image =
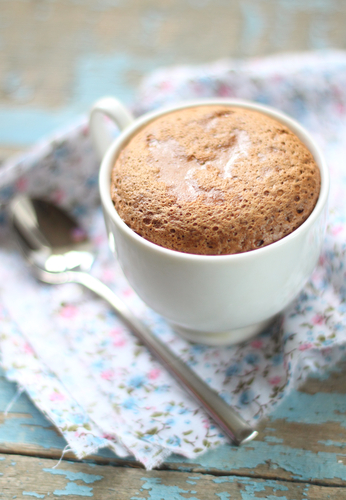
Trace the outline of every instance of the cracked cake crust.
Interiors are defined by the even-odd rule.
[[[311,213],[318,199],[320,188],[320,172],[310,152],[288,128],[275,120],[259,112],[236,107],[207,105],[178,110],[162,116],[150,123],[138,132],[121,152],[115,163],[112,173],[111,194],[114,205],[123,221],[138,234],[150,241],[166,248],[188,253],[208,255],[232,254],[250,251],[270,244],[289,234],[301,225]]]

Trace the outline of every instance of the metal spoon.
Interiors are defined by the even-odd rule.
[[[49,202],[20,195],[14,198],[9,207],[10,219],[22,251],[34,274],[40,281],[51,284],[59,284],[72,282],[81,284],[109,302],[123,321],[139,339],[189,393],[197,399],[211,417],[232,440],[235,444],[239,445],[250,441],[257,436],[258,432],[252,429],[249,425],[236,411],[226,404],[222,398],[206,384],[183,362],[178,358],[162,343],[153,334],[128,308],[109,288],[89,273],[94,257],[92,246],[85,233],[70,216]]]

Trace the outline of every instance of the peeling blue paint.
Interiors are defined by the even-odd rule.
[[[12,412],[5,417],[0,429],[0,441],[10,443],[27,443],[30,437],[30,444],[34,444],[46,449],[53,448],[64,448],[66,445],[66,441],[60,436],[57,433],[50,422],[50,428],[47,428],[48,421],[44,421],[44,426],[41,425],[42,415],[41,415],[37,422],[35,411],[34,416],[30,415],[23,415],[18,418],[18,413],[15,419],[12,415]],[[28,436],[28,430],[30,430],[30,436]]]
[[[278,438],[275,436],[266,436],[265,439],[266,442],[281,443],[283,442],[283,439],[279,438]]]
[[[88,487],[84,486],[79,486],[72,482],[68,482],[64,490],[56,490],[52,493],[57,496],[70,495],[74,495],[88,497],[92,497],[93,495],[93,488]]]
[[[125,52],[106,56],[94,53],[90,53],[82,57],[77,61],[75,69],[75,82],[73,90],[73,103],[81,110],[87,110],[93,101],[105,95],[113,95],[117,97],[125,103],[130,103],[134,96],[135,92],[135,87],[129,83],[127,75],[134,68],[141,73],[153,69],[157,65],[152,60],[146,60],[143,58],[139,58],[131,54]]]
[[[346,443],[344,442],[340,442],[329,440],[325,440],[327,441],[319,441],[317,442],[326,446],[335,446],[337,447],[344,448],[346,447]]]
[[[346,482],[346,466],[340,458],[346,457],[346,455],[325,451],[316,453],[308,450],[295,449],[279,443],[275,436],[266,436],[265,442],[255,441],[239,448],[226,445],[190,460],[186,460],[179,456],[170,457],[169,462],[179,464],[184,460],[184,466],[177,466],[178,470],[190,472],[195,463],[207,471],[211,469],[223,471],[246,469],[254,469],[260,465],[266,465],[266,459],[270,458],[270,468],[274,469],[279,467],[292,474],[292,478],[309,481],[321,477],[321,470],[325,479],[336,478]],[[339,423],[342,427],[346,427],[346,394],[317,393],[313,395],[294,391],[275,409],[270,418],[272,422],[279,419],[284,419],[291,422],[304,422],[309,425],[320,424],[330,421]],[[8,442],[19,442],[29,444],[34,444],[48,448],[64,448],[66,442],[51,429],[51,424],[28,399],[23,393],[15,403],[9,416],[0,427],[0,440]],[[0,391],[0,409],[4,409],[17,390],[16,385],[10,383],[3,379],[0,383],[4,391]],[[346,443],[327,440],[318,442],[322,445],[338,447],[343,453]],[[76,476],[68,477],[68,471],[45,469],[51,473],[65,474],[68,480],[77,480]],[[108,450],[101,450],[100,456],[116,456]],[[187,476],[191,483],[201,477],[195,476]],[[266,431],[276,432],[275,427],[268,427]],[[11,413],[16,413],[16,418],[11,418]],[[100,479],[103,476],[88,476]],[[7,457],[1,456],[0,460],[4,461]],[[33,432],[28,433],[28,425]],[[24,413],[18,417],[19,413]]]
[[[81,480],[88,484],[90,484],[96,481],[103,479],[103,476],[99,476],[80,472],[74,472],[65,470],[57,469],[52,469],[44,468],[43,470],[44,472],[48,472],[55,475],[64,475],[67,479],[72,481]]]
[[[256,46],[259,42],[261,37],[263,34],[265,26],[265,22],[261,7],[257,2],[252,2],[250,5],[243,1],[239,5],[241,9],[243,20],[243,24],[241,34],[241,48],[243,53],[247,55],[253,53]]]
[[[75,77],[71,92],[72,96],[71,100],[61,107],[53,110],[17,106],[10,109],[0,108],[0,137],[3,144],[22,146],[28,146],[45,136],[70,123],[87,113],[94,101],[105,95],[114,95],[126,104],[132,103],[136,90],[135,84],[131,84],[128,77],[129,73],[134,70],[144,75],[164,63],[169,63],[168,57],[159,56],[155,59],[151,57],[143,58],[129,53],[123,52],[106,56],[94,53],[89,53],[76,60],[75,69]],[[30,122],[30,127],[22,125]]]
[[[268,489],[270,489],[275,493],[278,491],[283,492],[288,491],[288,487],[273,480],[259,481],[255,481],[250,478],[227,476],[216,478],[215,477],[212,481],[217,484],[234,483],[241,484],[244,488],[240,491],[242,500],[252,500],[258,496],[254,495],[259,492],[267,492]],[[276,500],[278,497],[275,495],[270,495],[266,494],[266,500]],[[285,496],[280,495],[280,500],[288,500]],[[224,496],[224,498],[220,497],[223,500],[228,498]]]
[[[346,428],[346,394],[334,393],[317,393],[313,395],[293,390],[289,397],[285,398],[275,410],[270,417],[272,421],[278,419],[283,419],[290,422],[296,422],[312,424],[323,424],[327,422],[337,422],[341,425]]]
[[[145,482],[142,486],[142,490],[146,490],[149,492],[149,496],[133,497],[129,500],[142,500],[146,499],[151,500],[160,500],[164,499],[175,500],[199,500],[195,497],[187,496],[184,495],[195,494],[195,491],[184,490],[176,486],[169,486],[161,484],[161,479],[157,478],[150,478],[144,477],[140,479]],[[182,493],[184,496],[181,496]]]
[[[163,43],[159,36],[165,29],[169,13],[159,8],[152,7],[144,10],[135,28],[137,41],[150,55],[137,54],[129,48],[132,43],[118,47],[113,54],[105,56],[99,53],[90,53],[95,41],[83,31],[81,36],[85,37],[85,54],[77,60],[70,72],[75,75],[71,98],[59,110],[50,110],[45,112],[41,109],[23,108],[23,104],[34,97],[35,87],[26,84],[20,71],[11,67],[2,78],[2,86],[5,92],[10,95],[16,105],[9,109],[4,106],[0,110],[0,134],[3,143],[19,146],[27,146],[56,128],[65,125],[78,114],[86,112],[93,100],[107,94],[113,94],[128,103],[133,99],[136,84],[131,82],[128,73],[134,70],[143,76],[158,67],[186,62],[186,56],[176,58],[176,51]],[[257,46],[267,38],[266,42],[270,52],[287,49],[295,32],[297,16],[306,13],[310,16],[305,26],[307,49],[319,49],[331,46],[331,17],[340,7],[340,2],[329,0],[308,1],[296,0],[277,0],[269,15],[265,5],[268,1],[244,0],[238,3],[242,18],[237,37],[239,43],[234,46],[234,56],[241,57],[255,54]],[[120,0],[100,0],[89,5],[89,10],[98,13],[105,12],[124,3]],[[203,11],[211,0],[188,0],[191,7]],[[47,19],[48,10],[40,10],[41,19]],[[219,0],[215,9],[220,9],[223,2]],[[83,1],[71,0],[71,3],[82,4]],[[65,93],[71,96],[71,89]],[[22,125],[30,122],[30,127]]]
[[[82,112],[75,109],[66,109],[50,111],[38,109],[23,108],[15,109],[0,109],[0,132],[1,142],[10,146],[28,147],[38,140],[42,138],[77,119]],[[88,109],[83,109],[84,114]],[[23,125],[30,123],[30,126]]]
[[[186,483],[193,485],[197,484],[196,481],[194,481],[186,480]]]
[[[37,492],[30,492],[24,491],[21,493],[25,496],[30,496],[41,499],[46,497],[44,496],[46,495],[40,494],[35,493]]]
[[[52,423],[39,411],[29,399],[25,393],[22,393],[12,406],[11,410],[0,426],[0,442],[13,443],[28,443],[42,447],[47,449],[52,448],[63,449],[67,444],[64,438],[52,427]],[[8,404],[13,398],[17,392],[17,385],[6,380],[3,376],[3,371],[0,369],[0,382],[1,386],[0,397],[0,411],[4,411]],[[27,433],[30,428],[30,435]]]
[[[226,445],[191,460],[186,460],[182,469],[186,471],[189,463],[198,465],[207,470],[224,470],[254,469],[260,465],[265,465],[266,459],[270,458],[270,467],[274,469],[279,467],[291,473],[293,477],[309,481],[321,477],[321,466],[323,470],[323,475],[326,479],[334,477],[346,481],[346,468],[342,463],[338,462],[335,453],[321,452],[315,453],[308,450],[295,449],[285,445],[279,445],[277,436],[266,436],[265,442],[253,441],[247,445],[238,448]],[[319,393],[312,395],[293,390],[290,395],[277,407],[270,417],[272,423],[279,419],[295,422],[320,425],[326,422],[336,422],[346,428],[346,394],[332,393]],[[175,456],[169,458],[171,462],[181,463],[181,457]],[[277,432],[275,428],[268,427],[267,431]],[[332,446],[331,441],[324,444]]]
[[[83,481],[88,484],[94,483],[96,481],[103,479],[103,476],[99,476],[80,472],[74,472],[65,470],[53,469],[48,469],[44,468],[42,471],[57,475],[64,475],[68,480],[73,481],[79,480]],[[75,495],[80,496],[89,497],[93,496],[93,488],[84,486],[80,486],[73,482],[68,482],[64,490],[55,490],[53,493],[58,496],[67,495]]]
[[[226,492],[222,492],[214,494],[220,498],[220,500],[226,500],[230,499],[230,494]]]
[[[198,465],[205,470],[220,470],[224,471],[246,469],[255,469],[258,465],[268,465],[268,457],[270,457],[270,467],[274,469],[279,467],[292,474],[292,478],[297,478],[308,481],[321,477],[321,471],[323,468],[323,475],[324,479],[338,478],[346,482],[346,466],[337,461],[336,453],[320,452],[316,453],[312,451],[292,448],[288,446],[257,441],[253,441],[250,443],[237,448],[225,445],[218,448],[216,453],[212,451],[195,458],[189,462]],[[178,460],[175,456],[170,461]],[[339,457],[346,456],[338,454]],[[185,461],[185,469],[187,464]]]

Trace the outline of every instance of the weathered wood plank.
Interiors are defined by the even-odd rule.
[[[0,487],[2,496],[8,499],[25,496],[37,498],[60,497],[67,497],[71,500],[77,500],[83,497],[92,497],[102,500],[114,499],[139,500],[144,499],[161,500],[182,500],[188,498],[192,500],[228,499],[245,500],[260,498],[279,498],[287,500],[300,500],[304,499],[319,500],[330,498],[337,500],[345,499],[346,488],[330,487],[300,483],[255,479],[247,477],[226,476],[220,477],[207,474],[192,474],[188,472],[146,471],[135,469],[74,463],[64,461],[57,466],[57,461],[51,460],[3,454],[0,458]]]
[[[346,379],[346,370],[331,373],[328,378],[310,378],[299,391],[293,391],[259,427],[259,438],[245,446],[238,448],[224,446],[218,449],[213,460],[212,453],[201,456],[192,471],[207,471],[215,473],[226,472],[254,477],[277,478],[289,480],[312,481],[321,484],[346,485],[346,397],[345,393]],[[172,467],[171,462],[167,466]]]
[[[311,481],[319,484],[346,485],[346,410],[346,372],[333,373],[327,380],[310,379],[301,391],[293,391],[269,418],[260,424],[260,435],[258,439],[242,447],[224,446],[212,451],[193,460],[188,460],[180,456],[173,456],[163,465],[164,469],[196,473],[229,474],[259,478],[306,481]],[[14,404],[7,417],[0,413],[0,452],[59,459],[66,442],[23,393]],[[98,464],[129,465],[133,467],[141,466],[132,459],[121,459],[108,450],[103,450],[97,455],[88,458]],[[15,394],[16,386],[3,379],[0,382],[0,410],[4,410]],[[66,459],[74,459],[73,453],[65,454]]]
[[[26,2],[14,0],[1,4],[2,23],[1,30],[5,49],[0,56],[0,70],[4,77],[1,90],[0,102],[44,108],[56,108],[63,105],[68,101],[81,99],[85,91],[97,82],[103,91],[118,83],[117,69],[124,78],[124,85],[136,85],[144,71],[158,65],[178,63],[183,64],[200,63],[226,57],[258,56],[270,52],[315,49],[320,49],[321,45],[345,48],[346,44],[343,34],[346,12],[344,1],[324,2],[322,7],[318,2],[293,2],[288,6],[275,0],[268,0],[257,7],[240,1],[226,2],[219,0],[212,2],[200,2],[136,0],[115,3],[102,0],[95,2]],[[93,82],[81,82],[75,81],[83,71],[88,71]],[[104,55],[98,65],[88,67],[87,62],[97,62],[91,58],[96,53]],[[117,66],[109,68],[110,53],[119,60]],[[102,75],[93,75],[92,69],[101,71]],[[108,75],[103,74],[106,68]]]
[[[155,68],[175,64],[198,64],[229,57],[251,57],[284,51],[311,50],[332,47],[346,49],[344,30],[346,18],[346,6],[344,0],[309,2],[267,0],[263,2],[235,0],[228,2],[221,0],[208,1],[132,0],[114,2],[106,0],[84,2],[69,0],[63,2],[10,0],[1,2],[1,14],[0,33],[2,45],[0,56],[0,147],[28,146],[49,132],[67,123],[78,114],[86,112],[93,101],[103,95],[114,94],[126,102],[130,102],[142,77]],[[11,152],[0,148],[0,157]]]

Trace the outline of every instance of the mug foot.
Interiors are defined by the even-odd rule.
[[[186,328],[176,325],[172,325],[174,330],[185,339],[191,342],[203,344],[211,346],[228,346],[241,343],[255,336],[260,333],[272,323],[274,318],[270,318],[270,319],[248,326],[224,332],[203,332],[196,330]]]

